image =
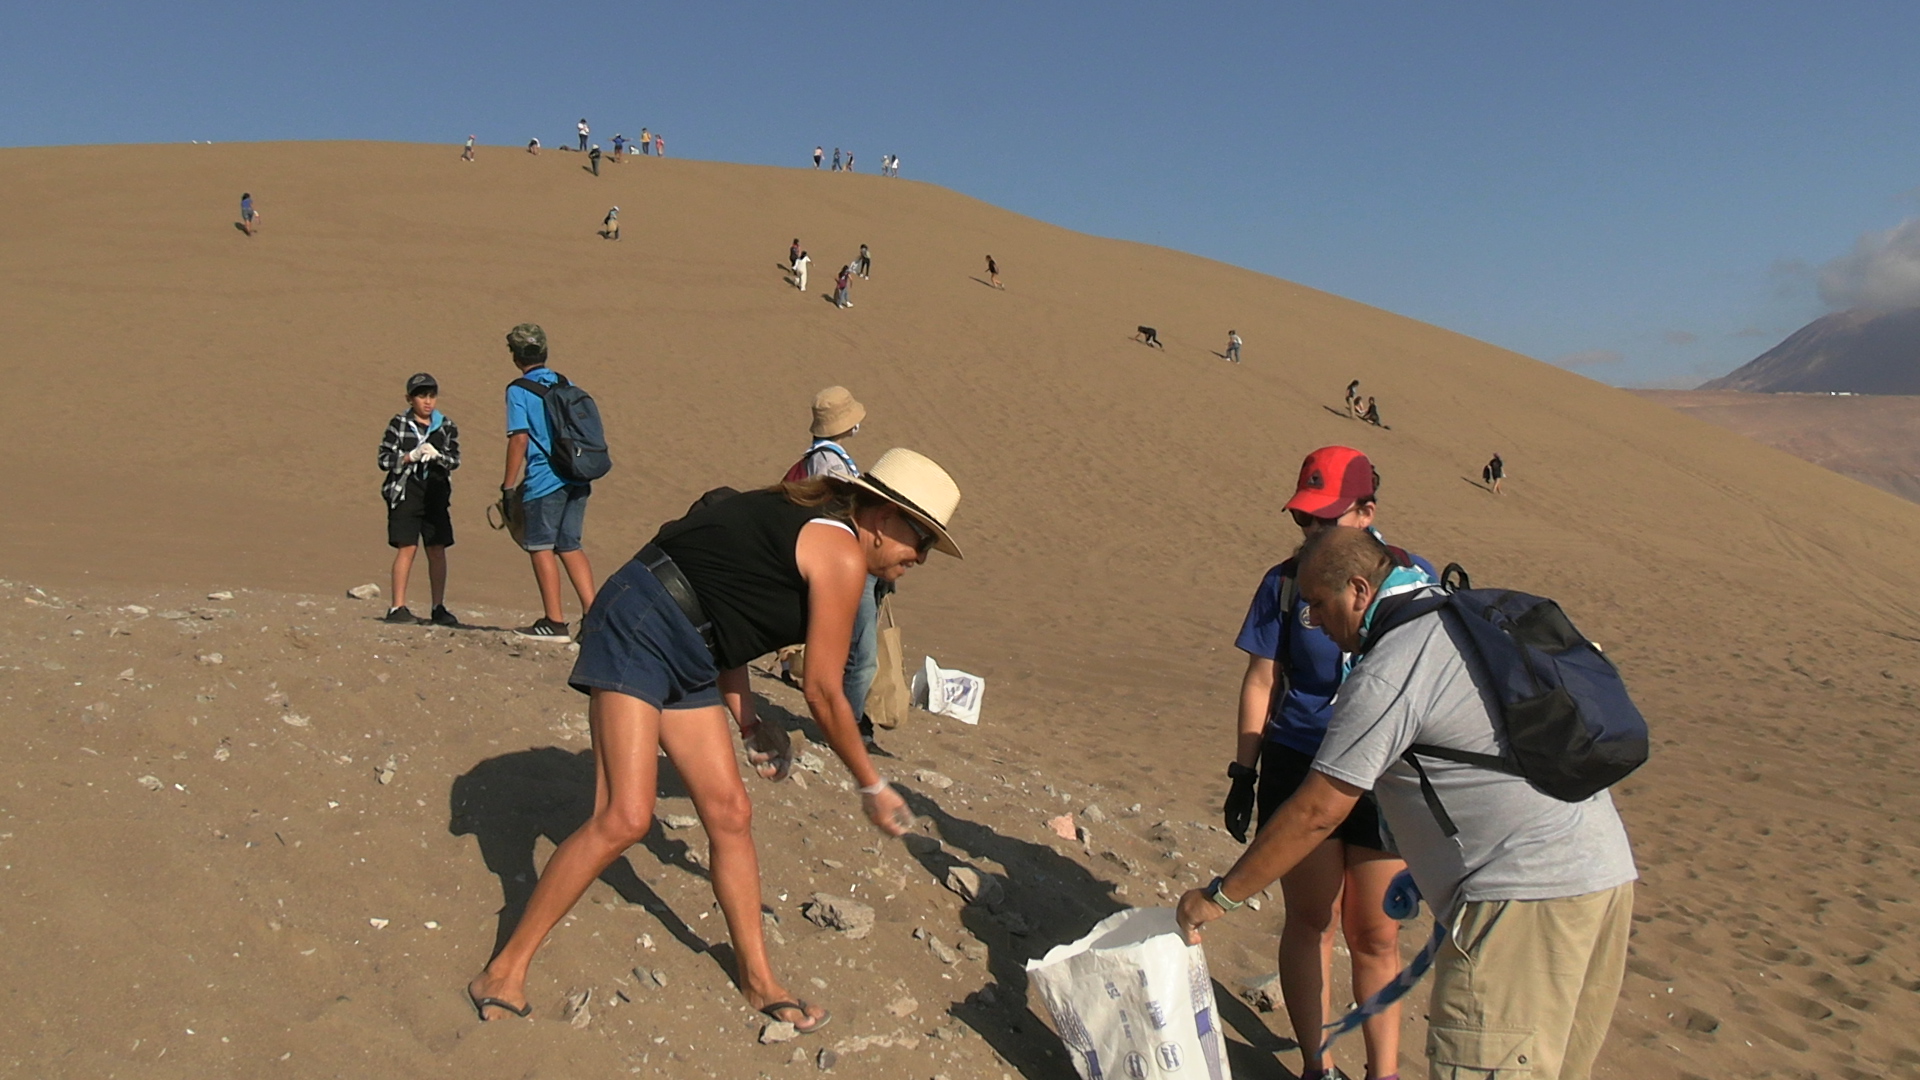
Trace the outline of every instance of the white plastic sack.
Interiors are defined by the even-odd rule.
[[[911,690],[914,704],[936,714],[950,717],[972,725],[978,725],[986,681],[981,677],[957,670],[941,669],[931,656],[925,658],[923,669],[914,675]]]
[[[1208,967],[1201,947],[1188,947],[1179,932],[1172,908],[1131,909],[1102,920],[1082,940],[1055,948],[1026,967],[1029,979],[1037,988],[1083,1080],[1146,1080],[1162,1078],[1231,1080]]]

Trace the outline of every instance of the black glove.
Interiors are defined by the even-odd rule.
[[[1224,822],[1226,831],[1237,841],[1246,842],[1248,829],[1252,821],[1256,802],[1256,791],[1257,769],[1236,762],[1230,764],[1228,771],[1232,784],[1224,806]]]

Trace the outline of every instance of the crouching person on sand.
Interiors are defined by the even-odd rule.
[[[961,494],[944,469],[915,452],[895,448],[858,480],[814,479],[743,494],[713,492],[685,517],[669,524],[603,587],[586,617],[570,685],[591,696],[589,715],[597,773],[596,812],[550,858],[510,939],[467,990],[482,1019],[530,1013],[524,980],[535,951],[601,872],[649,830],[656,798],[657,754],[663,749],[681,777],[710,838],[711,878],[737,960],[737,981],[751,1006],[806,1033],[825,1025],[828,1011],[793,997],[772,971],[762,930],[760,875],[751,830],[751,804],[735,762],[726,714],[731,711],[757,771],[770,781],[784,778],[792,762],[786,731],[757,719],[746,664],[754,658],[803,640],[818,662],[808,664],[803,687],[810,712],[859,787],[863,812],[882,832],[899,837],[914,824],[904,801],[880,775],[863,747],[841,681],[862,590],[869,574],[890,582],[924,561],[933,549],[960,556],[946,528]]]
[[[1313,623],[1358,660],[1340,691],[1311,773],[1226,874],[1181,896],[1177,918],[1195,945],[1201,927],[1235,908],[1315,851],[1370,789],[1417,886],[1446,932],[1435,954],[1427,1050],[1433,1078],[1500,1075],[1586,1080],[1608,1029],[1623,978],[1636,872],[1626,832],[1605,789],[1579,802],[1560,802],[1521,777],[1478,764],[1422,757],[1434,805],[1423,792],[1422,773],[1401,755],[1417,744],[1498,759],[1507,737],[1494,709],[1497,690],[1465,652],[1467,630],[1449,609],[1414,615],[1397,625],[1389,615],[1376,641],[1371,631],[1396,563],[1386,546],[1362,529],[1339,527],[1311,535],[1300,558],[1298,584]],[[1390,606],[1428,595],[1421,590],[1383,599]]]

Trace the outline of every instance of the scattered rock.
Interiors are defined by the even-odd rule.
[[[929,935],[926,940],[928,949],[941,963],[949,965],[957,963],[960,958],[956,952],[937,937]]]
[[[225,590],[208,593],[206,599],[216,601],[230,601],[234,598],[234,594],[230,591]]]
[[[1080,817],[1092,824],[1101,824],[1107,820],[1107,816],[1098,804],[1088,804],[1081,812]]]
[[[568,993],[562,1009],[562,1017],[575,1029],[583,1029],[591,1023],[590,1003],[593,993],[591,987]]]
[[[896,1018],[904,1018],[917,1011],[919,1003],[912,996],[904,996],[895,1000],[887,1006],[887,1011]]]
[[[126,613],[136,616],[144,616],[149,613],[149,609],[140,605],[126,605],[121,610]]]
[[[968,903],[991,907],[997,905],[1004,897],[1004,889],[996,876],[984,874],[970,866],[960,865],[949,869],[944,881],[946,887],[960,896]]]
[[[1261,910],[1262,906],[1261,898],[1257,895],[1248,898],[1245,902],[1246,906],[1251,910],[1257,912]]]
[[[650,979],[655,986],[659,988],[665,988],[668,984],[668,975],[662,970],[655,969],[650,974]]]
[[[976,962],[983,962],[989,957],[989,951],[985,944],[975,939],[969,938],[961,942],[959,948],[963,955]]]
[[[839,1054],[829,1048],[821,1048],[815,1060],[817,1068],[822,1071],[827,1071],[833,1069],[838,1064]]]
[[[796,763],[799,768],[817,774],[821,774],[825,763],[820,757],[809,750],[802,750],[796,758]]]
[[[798,1031],[792,1022],[774,1020],[766,1024],[762,1029],[759,1035],[759,1043],[766,1044],[784,1043],[791,1041],[798,1036]]]
[[[215,749],[212,755],[213,760],[217,762],[224,762],[230,759],[231,755],[231,751],[229,747],[222,746]]]
[[[117,677],[120,681],[133,681],[135,678],[135,669],[129,668],[122,671]]]
[[[951,787],[953,783],[952,779],[938,772],[923,769],[916,772],[916,779],[927,787],[939,790],[945,790]]]
[[[376,771],[376,776],[378,783],[384,786],[390,784],[396,775],[396,761],[395,757],[390,757]]]
[[[1078,831],[1073,815],[1069,813],[1050,819],[1046,823],[1048,828],[1063,839],[1074,840],[1078,838]]]
[[[167,610],[158,613],[158,617],[164,620],[174,621],[185,620],[191,617],[188,612],[176,610]]]
[[[199,663],[210,666],[216,666],[224,664],[224,657],[222,653],[216,652],[198,654],[196,658]]]
[[[665,827],[670,829],[681,830],[692,828],[700,824],[698,817],[693,815],[675,814],[664,814],[660,819]]]
[[[390,919],[374,917],[368,919],[369,925],[375,929],[383,929],[389,925]]]
[[[346,592],[349,597],[358,600],[366,600],[378,598],[382,595],[380,587],[376,584],[369,583],[351,588]]]
[[[1137,874],[1141,868],[1136,862],[1127,856],[1117,851],[1108,850],[1101,853],[1101,857],[1114,864],[1130,875]]]
[[[1240,996],[1250,1005],[1260,1012],[1272,1012],[1281,1007],[1282,1001],[1280,978],[1276,972],[1247,982],[1241,989]]]
[[[1135,816],[1142,812],[1142,804],[1135,803],[1130,805],[1124,813],[1128,816]]]
[[[152,775],[146,775],[139,778],[137,782],[143,787],[150,791],[159,791],[164,787],[164,783],[157,777]]]
[[[802,912],[805,918],[819,926],[843,932],[851,939],[865,938],[873,929],[876,914],[870,906],[853,900],[815,892],[809,903],[803,905]]]
[[[282,722],[294,727],[303,728],[309,727],[311,723],[310,717],[290,713],[281,717]]]
[[[808,1056],[806,1052],[803,1048],[796,1046],[792,1051],[788,1059],[790,1064],[802,1064],[808,1060]]]

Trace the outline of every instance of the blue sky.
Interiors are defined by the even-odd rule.
[[[800,166],[816,143],[855,149],[863,172],[898,152],[904,172],[1067,227],[1194,251],[1421,318],[1622,385],[1688,385],[1738,366],[1828,307],[1901,290],[1920,257],[1920,228],[1885,236],[1920,209],[1919,65],[1920,5],[1380,3],[1355,4],[731,3],[108,3],[79,0],[0,7],[0,145],[353,138],[506,144],[567,139],[582,114],[603,134],[663,130],[674,156]],[[1870,287],[1889,260],[1892,286]]]

